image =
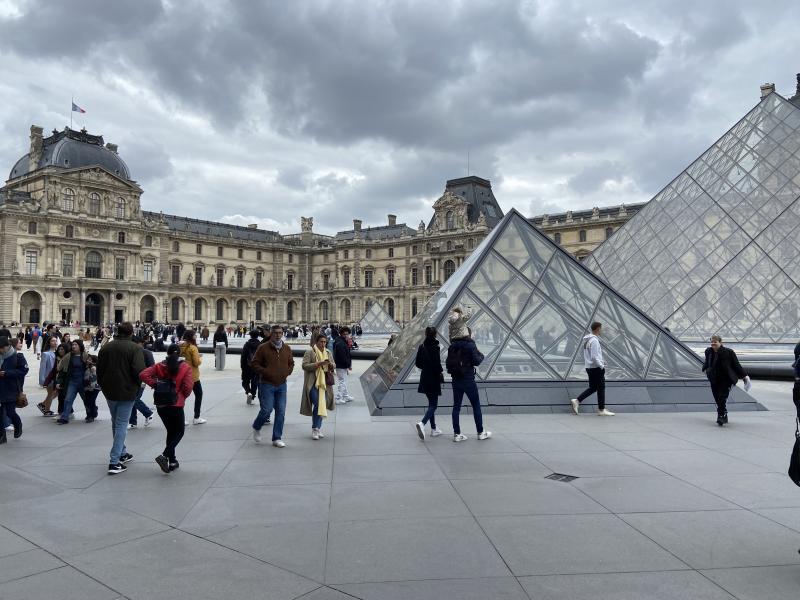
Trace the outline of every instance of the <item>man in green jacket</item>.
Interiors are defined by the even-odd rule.
[[[107,400],[111,416],[113,442],[108,469],[110,475],[121,473],[126,470],[125,464],[133,458],[132,454],[128,453],[125,444],[128,423],[141,383],[138,374],[145,369],[144,355],[141,347],[132,341],[133,327],[130,322],[124,322],[118,326],[116,335],[113,340],[101,348],[98,355],[97,374],[98,383]]]

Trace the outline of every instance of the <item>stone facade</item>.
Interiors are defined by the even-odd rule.
[[[244,227],[140,210],[142,189],[131,177],[114,144],[103,145],[102,137],[66,129],[44,138],[40,127],[31,127],[30,152],[16,163],[0,195],[0,322],[78,321],[86,325],[126,320],[183,322],[189,324],[357,321],[372,302],[379,302],[399,323],[407,323],[480,242],[503,215],[487,180],[472,176],[448,181],[443,195],[434,203],[432,219],[412,229],[389,214],[386,225],[367,228],[356,218],[351,229],[329,236],[313,232],[313,217],[301,218],[301,233],[286,235],[252,226]],[[590,241],[576,245],[577,253],[590,250],[608,226],[616,228],[631,213],[622,207],[584,221],[582,216],[544,217],[541,227],[551,235],[586,229]],[[572,251],[567,238],[561,241]]]

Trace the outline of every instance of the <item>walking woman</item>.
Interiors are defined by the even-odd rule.
[[[185,430],[185,418],[184,409],[186,397],[193,392],[193,371],[189,364],[180,358],[181,349],[177,344],[173,344],[168,347],[166,360],[148,367],[140,373],[140,379],[147,385],[154,389],[154,397],[156,404],[156,409],[166,429],[166,444],[163,453],[154,459],[164,473],[169,473],[179,468],[179,464],[176,458],[175,449],[182,438]],[[174,382],[175,389],[174,403],[171,397],[171,385],[163,386],[165,381]],[[157,385],[166,389],[156,389]]]
[[[705,359],[702,370],[706,375],[710,383],[712,394],[717,405],[718,418],[716,422],[721,427],[728,423],[727,407],[726,406],[731,387],[737,383],[739,379],[743,379],[745,391],[749,391],[751,384],[750,379],[740,364],[738,358],[733,350],[722,345],[722,339],[718,334],[710,337],[710,347],[705,350]]]
[[[208,421],[200,416],[203,394],[203,389],[200,380],[200,369],[201,359],[198,348],[196,338],[196,334],[194,330],[186,330],[180,343],[181,355],[192,369],[194,401],[194,412],[193,425],[205,424]]]
[[[37,404],[37,407],[41,412],[43,416],[55,416],[51,408],[52,401],[58,394],[55,382],[56,358],[56,350],[58,347],[58,339],[51,336],[48,340],[48,347],[41,355],[39,373],[39,384],[47,390],[47,395],[44,401]]]
[[[16,410],[17,399],[23,387],[25,377],[28,372],[28,366],[25,358],[21,353],[16,351],[8,337],[2,336],[0,340],[0,411],[13,424],[15,440],[22,435],[22,421]],[[0,431],[0,443],[5,443],[7,435],[3,427]]]
[[[442,434],[441,430],[437,428],[435,421],[435,414],[438,404],[438,399],[441,394],[441,385],[443,381],[443,369],[441,361],[440,348],[435,327],[426,327],[424,340],[418,349],[414,365],[421,370],[418,392],[426,395],[428,402],[428,407],[421,421],[415,424],[419,439],[424,441],[426,436],[425,425],[430,422],[431,430],[430,437],[436,437]]]
[[[304,383],[301,403],[300,414],[312,417],[312,440],[318,440],[325,437],[321,431],[323,420],[335,407],[333,389],[335,364],[327,347],[328,338],[323,334],[317,334],[314,345],[305,352],[302,363],[302,368],[304,372]],[[324,397],[324,402],[320,399]]]
[[[63,411],[67,390],[67,385],[59,385],[59,368],[61,361],[68,353],[64,345],[59,344],[55,351],[55,362],[53,370],[49,376],[48,376],[55,385],[57,396],[57,411],[53,418],[60,419],[60,416]]]
[[[89,415],[89,405],[84,392],[85,382],[85,374],[89,358],[81,340],[71,341],[71,352],[64,356],[59,363],[57,384],[67,389],[62,410],[57,423],[62,425],[68,423],[75,399],[79,394],[87,409],[87,419]]]

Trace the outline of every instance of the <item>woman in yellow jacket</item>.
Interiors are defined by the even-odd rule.
[[[304,383],[300,411],[301,415],[312,417],[312,440],[318,440],[324,437],[321,431],[323,419],[331,411],[335,409],[333,386],[333,376],[335,365],[330,353],[327,349],[327,337],[319,332],[314,338],[314,344],[305,352],[302,363],[302,368],[304,372]],[[324,402],[320,400],[324,396]]]
[[[193,381],[194,405],[194,415],[193,424],[196,425],[207,423],[206,419],[200,417],[203,394],[203,390],[200,380],[200,369],[201,359],[196,340],[196,332],[193,330],[186,330],[180,343],[181,351],[181,355],[186,361],[192,369]]]

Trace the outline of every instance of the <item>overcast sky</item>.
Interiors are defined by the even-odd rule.
[[[352,1],[94,0],[36,1],[0,0],[0,98],[0,167],[5,175],[27,149],[30,124],[61,129],[68,124],[71,97],[88,112],[74,122],[114,143],[144,191],[143,208],[241,224],[255,222],[284,233],[299,231],[299,216],[314,216],[316,232],[330,233],[351,227],[354,216],[371,225],[384,224],[388,212],[413,226],[430,216],[430,204],[441,195],[446,179],[466,175],[469,152],[471,173],[489,179],[503,209],[514,207],[529,215],[648,200],[758,101],[760,84],[773,81],[782,95],[793,96],[800,63],[797,40],[800,6],[797,0],[746,1],[724,0],[606,0],[566,1],[459,0]]]

